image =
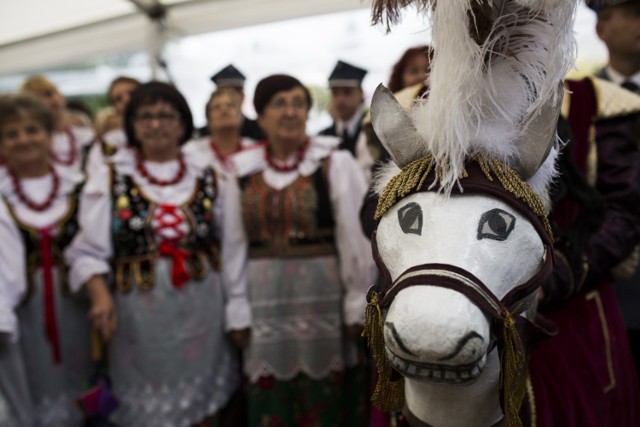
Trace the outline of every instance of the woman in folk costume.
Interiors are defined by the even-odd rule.
[[[593,77],[578,81],[568,80],[559,132],[567,144],[563,147],[558,164],[561,174],[556,180],[552,193],[555,202],[550,216],[555,229],[556,266],[553,279],[544,286],[539,312],[557,325],[558,334],[540,345],[531,355],[531,372],[538,426],[610,426],[628,427],[640,425],[640,395],[628,341],[612,283],[626,267],[632,273],[637,267],[637,259],[629,256],[640,240],[640,155],[637,144],[640,139],[640,97],[610,82]]]
[[[74,168],[64,168],[51,161],[50,151],[55,125],[55,119],[50,109],[40,100],[29,95],[19,95],[0,99],[0,152],[6,163],[0,186],[3,202],[0,206],[0,230],[2,245],[0,292],[2,331],[12,339],[0,342],[0,350],[2,362],[0,380],[4,394],[8,396],[21,420],[28,416],[36,426],[64,425],[69,426],[80,426],[83,420],[81,412],[73,401],[82,392],[93,370],[93,364],[90,355],[90,325],[86,318],[89,303],[85,296],[71,294],[62,252],[70,243],[77,231],[78,198],[83,176]]]
[[[206,114],[210,136],[204,137],[190,143],[185,149],[189,151],[195,151],[200,156],[208,157],[216,170],[224,174],[237,175],[237,169],[235,165],[235,160],[238,154],[244,150],[257,147],[256,141],[247,137],[242,137],[240,133],[243,119],[241,108],[242,97],[235,88],[223,87],[213,92],[206,106]]]
[[[368,374],[356,345],[360,340],[366,289],[371,282],[375,271],[368,244],[359,231],[358,210],[366,189],[364,178],[354,158],[347,151],[335,150],[340,139],[331,137],[307,137],[306,123],[312,100],[308,90],[296,78],[286,75],[272,75],[260,81],[253,96],[260,126],[267,135],[266,145],[240,153],[236,161],[241,185],[244,228],[249,245],[248,285],[253,319],[250,341],[244,355],[244,372],[248,380],[247,395],[250,426],[366,426]]]
[[[236,182],[214,172],[203,159],[183,153],[181,148],[192,133],[192,117],[185,99],[175,88],[165,83],[153,82],[140,86],[132,95],[124,117],[129,147],[118,150],[109,164],[92,173],[83,191],[80,218],[82,230],[66,253],[70,266],[70,282],[74,291],[84,287],[92,299],[92,319],[107,338],[115,328],[114,299],[118,327],[110,342],[108,360],[114,393],[122,402],[112,418],[117,424],[125,426],[176,426],[199,425],[214,416],[240,384],[235,360],[225,331],[246,329],[251,321],[245,291],[245,245],[242,238]]]
[[[33,94],[39,97],[50,107],[54,117],[54,130],[51,151],[52,160],[59,165],[72,168],[76,170],[83,170],[88,152],[95,136],[93,129],[86,127],[72,125],[66,107],[66,100],[53,83],[43,76],[37,75],[29,78],[21,85],[20,92]]]

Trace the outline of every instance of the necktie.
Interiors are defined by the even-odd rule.
[[[640,94],[640,86],[634,82],[629,80],[624,82],[621,85],[622,87],[637,94]]]

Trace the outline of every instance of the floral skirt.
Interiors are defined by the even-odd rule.
[[[369,367],[365,362],[341,372],[333,372],[327,377],[320,380],[314,380],[302,373],[288,381],[278,381],[273,376],[261,377],[257,382],[246,386],[249,427],[368,427],[369,399],[370,395],[369,376]]]

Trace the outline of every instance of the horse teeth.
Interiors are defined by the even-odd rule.
[[[473,377],[477,377],[480,373],[480,368],[478,366],[474,366],[471,372],[471,374]]]
[[[446,370],[445,373],[445,379],[450,380],[454,380],[456,379],[456,375],[455,372],[448,370]]]

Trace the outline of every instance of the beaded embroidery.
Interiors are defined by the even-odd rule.
[[[112,191],[113,197],[112,234],[113,238],[115,283],[118,290],[125,292],[130,291],[136,283],[141,290],[148,291],[154,287],[155,263],[158,257],[159,245],[155,238],[152,222],[159,205],[148,200],[129,176],[117,174],[112,168]],[[216,230],[212,207],[218,192],[216,179],[213,170],[209,169],[198,182],[194,193],[190,200],[178,208],[190,226],[190,233],[175,244],[190,254],[186,261],[191,278],[198,280],[205,277],[209,269],[220,270],[220,245]]]

